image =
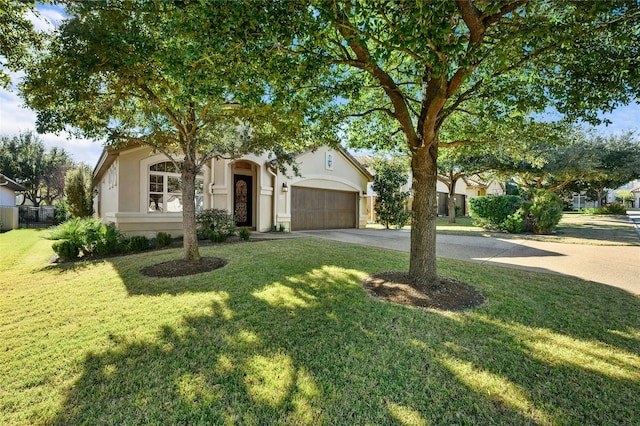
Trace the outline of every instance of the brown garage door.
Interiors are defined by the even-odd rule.
[[[292,187],[291,230],[331,229],[350,228],[356,228],[356,215],[357,193],[300,187]]]

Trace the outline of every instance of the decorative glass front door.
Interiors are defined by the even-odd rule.
[[[252,219],[252,180],[253,180],[251,176],[241,175],[234,175],[234,213],[236,220],[236,226],[246,226],[250,227],[253,226]]]

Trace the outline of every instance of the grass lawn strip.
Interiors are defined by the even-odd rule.
[[[35,230],[18,230],[0,235],[0,343],[0,424],[347,424],[639,424],[637,397],[640,393],[640,299],[624,291],[571,278],[448,260],[439,261],[439,273],[477,287],[489,300],[487,304],[468,312],[448,312],[395,305],[368,296],[360,284],[370,273],[408,269],[408,254],[308,238],[206,247],[201,254],[228,260],[228,266],[205,274],[167,279],[143,277],[140,268],[182,256],[179,249],[69,264],[48,265],[51,241],[42,240]]]
[[[492,237],[506,239],[510,238],[525,239],[537,241],[570,244],[595,245],[640,245],[640,239],[626,216],[589,215],[574,213],[565,213],[554,233],[538,235],[532,234],[510,234],[502,232],[492,232],[473,226],[472,218],[467,217],[457,218],[455,224],[449,224],[446,218],[437,218],[437,232],[441,234]]]

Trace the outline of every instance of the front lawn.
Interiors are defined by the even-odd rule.
[[[87,262],[49,265],[51,241],[41,239],[43,231],[15,230],[0,236],[0,424],[92,424],[388,424],[411,425],[448,424],[640,424],[640,298],[621,290],[576,279],[449,260],[439,260],[440,273],[478,287],[489,299],[488,304],[470,311],[453,313],[388,304],[367,296],[360,283],[371,272],[408,269],[408,254],[309,238],[230,244],[202,248],[201,254],[229,259],[228,266],[206,274],[169,279],[147,278],[138,271],[143,267],[181,256],[181,250],[174,249]]]

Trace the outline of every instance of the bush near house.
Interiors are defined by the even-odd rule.
[[[212,234],[217,234],[216,239],[220,239],[223,234],[225,238],[236,233],[235,216],[230,214],[225,210],[219,209],[206,209],[196,214],[197,234],[199,239],[205,239],[210,238],[213,242]]]
[[[67,221],[53,228],[45,238],[58,241],[52,245],[52,248],[61,259],[69,260],[77,257],[81,254],[85,256],[94,254],[105,255],[126,251],[128,247],[128,242],[127,238],[111,225],[107,225],[103,223],[98,219],[92,218],[76,218]]]
[[[489,229],[501,230],[511,233],[531,232],[538,234],[552,232],[558,224],[562,216],[563,204],[561,198],[553,192],[541,189],[536,189],[523,192],[523,196],[515,195],[482,196],[469,199],[470,209],[474,219],[474,225]]]

